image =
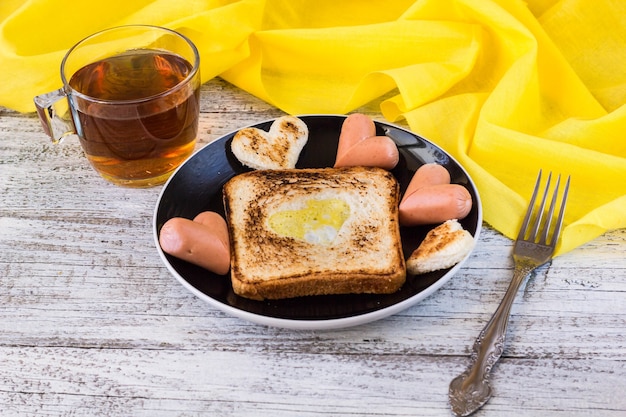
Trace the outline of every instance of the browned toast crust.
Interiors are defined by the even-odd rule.
[[[405,281],[406,268],[402,250],[398,221],[399,186],[391,173],[378,168],[353,167],[339,168],[276,170],[258,170],[236,176],[224,186],[224,202],[231,240],[231,275],[233,288],[236,294],[253,299],[277,299],[311,295],[357,293],[391,293],[398,290]],[[315,244],[292,237],[279,235],[268,226],[267,220],[271,214],[310,199],[321,199],[336,198],[346,201],[350,207],[350,215],[340,228],[334,240],[326,245]]]

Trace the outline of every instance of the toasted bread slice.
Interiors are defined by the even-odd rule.
[[[471,234],[462,227],[457,219],[449,220],[429,231],[420,245],[411,255],[406,262],[407,272],[416,275],[452,267],[464,259],[473,248],[475,244],[475,241]]]
[[[269,170],[257,170],[233,177],[224,187],[224,202],[231,241],[231,269],[232,285],[236,294],[253,299],[277,299],[313,295],[353,293],[391,293],[397,291],[405,281],[406,267],[402,251],[398,220],[399,187],[392,174],[380,168],[340,168]]]

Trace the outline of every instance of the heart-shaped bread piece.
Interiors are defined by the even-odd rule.
[[[406,264],[407,272],[416,275],[438,270],[450,268],[460,262],[471,252],[474,247],[476,242],[471,234],[463,228],[461,224],[455,219],[451,219],[429,231],[425,238],[420,245],[409,257]]]
[[[275,120],[270,127],[269,132],[256,128],[244,128],[237,132],[233,138],[231,145],[232,152],[242,164],[254,169],[291,169],[295,167],[301,152],[308,140],[309,133],[306,124],[300,119],[294,116],[282,116]]]

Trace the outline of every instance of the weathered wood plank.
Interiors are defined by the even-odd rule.
[[[416,355],[347,355],[335,352],[324,354],[254,350],[243,353],[224,350],[177,350],[38,348],[7,349],[0,349],[6,367],[1,382],[0,407],[34,415],[57,414],[65,407],[71,407],[71,415],[93,415],[94,410],[109,416],[140,415],[192,415],[212,412],[221,415],[418,415],[447,416],[445,392],[452,373],[446,370],[450,362],[448,358]],[[624,399],[602,388],[606,384],[620,385],[622,377],[616,370],[616,363],[610,360],[505,360],[499,364],[493,381],[497,394],[480,414],[533,416],[619,415],[615,411],[624,408]],[[565,383],[536,384],[543,380],[560,381]],[[583,377],[571,379],[572,372],[578,373]],[[19,384],[19,389],[6,390]],[[513,379],[516,384],[506,384]]]

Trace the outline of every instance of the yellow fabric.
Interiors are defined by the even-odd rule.
[[[59,64],[66,50],[83,37],[106,27],[135,23],[163,25],[189,35],[201,51],[203,80],[219,76],[289,113],[346,113],[386,94],[380,109],[389,121],[407,120],[412,130],[440,145],[465,166],[478,186],[482,198],[485,221],[509,237],[516,235],[538,168],[572,175],[572,187],[560,254],[613,229],[626,227],[626,1],[617,0],[392,0],[383,3],[377,0],[278,0],[202,1],[156,0],[88,2],[69,0],[2,0],[0,12],[0,105],[25,112],[34,110],[31,97],[60,87]]]

